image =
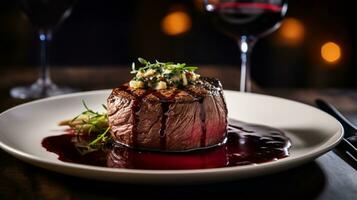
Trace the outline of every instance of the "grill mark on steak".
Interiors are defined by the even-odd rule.
[[[129,87],[127,83],[120,87],[114,89],[110,97],[108,97],[108,106],[115,115],[109,115],[109,124],[113,127],[111,133],[117,142],[127,145],[133,148],[150,148],[158,150],[169,151],[192,149],[203,147],[220,142],[221,137],[225,137],[227,128],[227,124],[225,102],[223,98],[223,91],[219,82],[208,78],[203,78],[199,83],[183,88],[168,88],[164,90],[142,89],[133,89]],[[186,130],[189,126],[192,130]],[[185,124],[187,122],[187,127],[185,130]],[[178,129],[171,127],[178,127]]]
[[[133,118],[134,117],[132,129],[132,146],[135,148],[137,145],[137,134],[138,136],[137,129],[137,125],[139,122],[139,118],[137,113],[139,112],[141,104],[141,99],[143,98],[138,99],[138,96],[134,95],[127,85],[122,85],[124,86],[120,86],[121,89],[133,96],[134,96],[135,99],[133,101],[132,110],[131,108],[132,114]]]
[[[137,145],[137,135],[138,137],[137,129],[137,125],[139,122],[138,112],[140,111],[141,103],[141,101],[136,98],[135,99],[133,103],[132,110],[132,115],[134,116],[134,120],[132,128],[132,146],[135,148]]]
[[[121,89],[133,96],[135,99],[133,100],[132,111],[132,116],[134,117],[132,129],[132,146],[135,148],[137,146],[138,142],[137,143],[138,133],[137,128],[140,121],[140,117],[139,114],[141,107],[143,98],[153,93],[153,90],[146,90],[143,94],[139,95],[134,94],[127,85],[122,85],[124,86],[120,86],[120,90]]]
[[[199,100],[200,106],[200,114],[201,126],[202,134],[200,140],[200,145],[201,147],[205,147],[206,137],[206,124],[205,126],[206,118],[206,113],[204,107],[203,100],[204,100],[203,98]]]
[[[220,94],[220,98],[224,101],[222,101],[224,105],[225,112],[229,113],[228,112],[227,107],[224,96],[223,97],[223,92],[221,89],[219,93]],[[227,121],[227,120],[226,119],[226,121]]]
[[[166,134],[165,134],[167,118],[168,118],[168,114],[170,103],[169,103],[166,102],[161,104],[162,110],[161,126],[160,131],[160,148],[161,150],[165,150],[166,148]]]
[[[207,134],[206,125],[206,111],[204,107],[204,98],[202,98],[202,96],[194,91],[190,90],[187,90],[187,93],[193,97],[197,99],[200,105],[200,113],[201,131],[202,133],[200,139],[200,147],[205,147],[206,145]],[[209,78],[203,78],[204,82],[205,80],[204,87],[207,91],[214,91],[213,95],[217,95],[217,91],[219,94],[221,99],[222,98],[223,99],[223,94],[222,96],[223,91],[221,90],[222,86],[221,86],[220,82],[215,79]],[[214,102],[216,111],[219,112],[219,110],[215,101]],[[227,111],[226,109],[226,105],[224,101],[224,99],[223,102],[225,107],[225,111]],[[211,89],[214,88],[214,90]],[[226,122],[227,124],[227,119]]]
[[[165,134],[167,120],[168,116],[169,108],[176,96],[176,95],[181,91],[176,89],[169,97],[167,97],[163,95],[159,92],[153,92],[152,94],[158,98],[159,98],[160,102],[161,102],[162,114],[161,120],[160,137],[160,149],[162,150],[166,150],[166,132]]]
[[[219,93],[220,95],[220,97],[222,100],[226,114],[228,114],[227,106],[225,100],[224,95],[223,97],[223,92],[221,89]],[[228,120],[226,117],[225,122],[225,123],[228,127]],[[226,126],[226,130],[227,132],[227,128]]]
[[[187,90],[187,93],[193,97],[198,99],[198,101],[200,105],[200,117],[201,131],[202,133],[200,139],[200,147],[205,147],[206,139],[206,114],[204,106],[204,98],[203,98],[194,92],[190,90]]]

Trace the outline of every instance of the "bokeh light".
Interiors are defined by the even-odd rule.
[[[326,62],[330,63],[334,63],[341,59],[341,49],[339,45],[333,42],[326,42],[326,43],[322,45],[321,50],[321,56]]]
[[[162,31],[166,34],[171,36],[175,36],[180,35],[190,30],[192,23],[191,17],[189,16],[187,12],[183,11],[174,11],[172,12],[171,12],[162,19],[161,26]]]
[[[302,42],[304,38],[305,33],[305,29],[303,23],[299,20],[295,18],[291,18],[291,17],[283,20],[281,26],[279,30],[279,35],[281,39],[280,42],[282,42],[287,45],[296,45]]]
[[[220,2],[220,0],[194,0],[194,4],[197,10],[202,11],[206,10],[204,9],[205,5],[205,1],[210,4],[215,5],[219,4]]]

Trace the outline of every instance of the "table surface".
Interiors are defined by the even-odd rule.
[[[25,163],[0,150],[0,199],[136,199],[142,197],[149,199],[175,199],[214,198],[227,199],[236,198],[262,199],[319,199],[323,200],[336,199],[342,200],[347,199],[357,199],[357,171],[340,158],[334,151],[328,152],[314,161],[287,171],[265,176],[231,182],[198,185],[190,186],[186,185],[176,186],[135,185],[88,180],[55,173]],[[57,68],[52,71],[53,78],[57,83],[72,86],[82,90],[87,90],[111,88],[129,79],[128,70],[120,67],[103,67],[99,68],[81,67],[69,67],[67,68]],[[269,94],[299,101],[309,104],[313,104],[314,99],[319,97],[327,100],[336,106],[353,121],[357,122],[357,90],[328,90],[262,89],[254,88],[254,92]],[[28,84],[35,80],[37,73],[32,69],[12,69],[8,70],[0,70],[0,112],[26,101],[9,98],[9,89],[16,85]],[[222,68],[206,66],[202,68],[200,74],[217,77],[221,80],[224,87],[233,90],[238,88],[239,73],[236,69],[227,67]]]

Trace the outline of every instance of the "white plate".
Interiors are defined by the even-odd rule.
[[[231,167],[197,170],[145,170],[117,169],[68,163],[59,161],[56,155],[45,150],[41,145],[42,139],[47,136],[59,134],[57,122],[64,119],[71,118],[83,110],[81,99],[85,100],[89,106],[96,110],[102,109],[101,104],[105,103],[110,90],[101,90],[60,96],[39,100],[18,106],[6,111],[0,115],[0,147],[14,156],[24,161],[43,168],[70,175],[102,180],[138,183],[184,183],[222,181],[251,177],[271,173],[288,169],[312,160],[333,148],[342,138],[343,130],[339,122],[323,112],[313,107],[296,102],[280,98],[263,95],[243,93],[232,91],[225,91],[225,95],[229,113],[229,117],[247,122],[272,126],[284,130],[292,143],[289,157],[275,161],[261,164]]]

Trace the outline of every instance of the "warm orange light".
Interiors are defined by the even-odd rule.
[[[182,34],[186,32],[191,28],[191,24],[192,24],[190,16],[185,12],[183,11],[175,11],[170,13],[164,17],[161,23],[161,28],[164,33],[171,36],[174,36]]]
[[[321,48],[321,56],[326,62],[330,63],[334,63],[340,59],[341,55],[341,49],[339,45],[333,42],[328,42],[324,44],[323,44]]]
[[[299,20],[295,18],[287,18],[282,21],[282,23],[279,32],[281,38],[283,43],[290,45],[295,45],[299,43],[303,40],[305,32],[303,23]]]

